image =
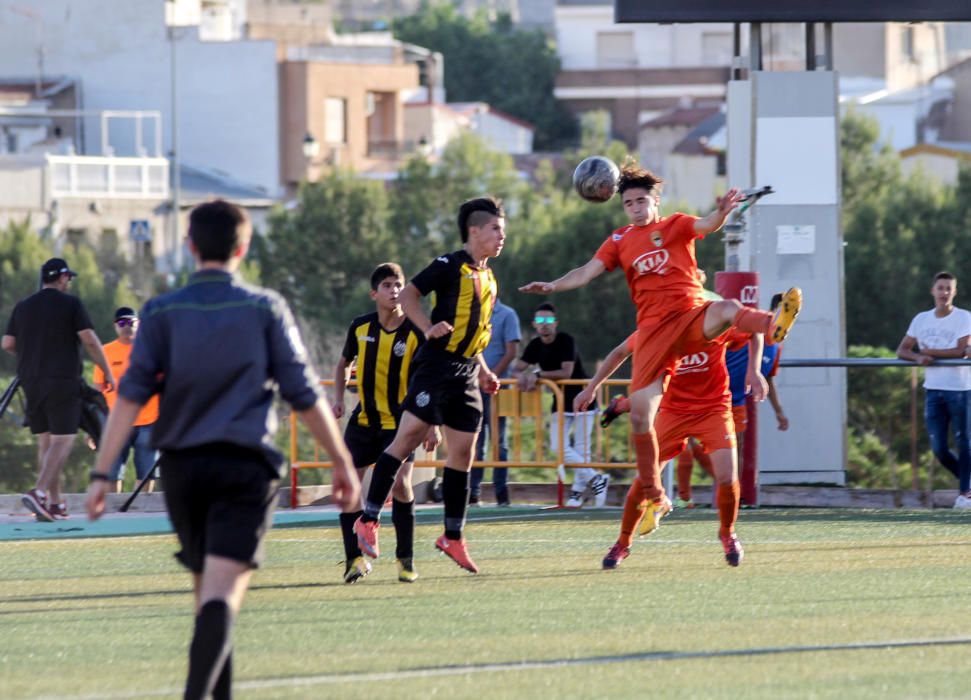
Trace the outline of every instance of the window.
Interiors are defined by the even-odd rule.
[[[598,67],[607,68],[618,68],[633,67],[637,65],[637,57],[634,50],[634,37],[633,32],[598,32],[596,37],[597,63]]]
[[[325,101],[325,111],[324,140],[326,144],[345,144],[347,140],[346,125],[346,99],[340,98],[327,98]]]

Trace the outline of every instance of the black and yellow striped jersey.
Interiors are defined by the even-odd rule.
[[[407,387],[413,357],[417,349],[424,341],[424,334],[406,317],[396,330],[385,330],[379,322],[377,311],[353,319],[349,329],[342,354],[348,365],[356,359],[356,371],[358,386],[359,402],[350,418],[351,422],[364,427],[378,427],[382,429],[396,429]]]
[[[471,359],[482,352],[489,343],[492,331],[491,318],[498,290],[494,274],[489,267],[480,268],[464,249],[437,258],[410,281],[423,296],[435,292],[435,303],[431,316],[432,324],[447,321],[455,330],[445,337],[428,340],[429,346]]]

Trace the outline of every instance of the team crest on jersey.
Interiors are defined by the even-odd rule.
[[[632,265],[635,271],[641,274],[663,274],[663,269],[669,260],[669,252],[665,249],[662,249],[646,253],[635,259]]]
[[[426,391],[422,391],[417,394],[415,398],[415,402],[418,407],[423,408],[429,404],[430,400],[430,395]]]
[[[407,343],[403,341],[399,341],[394,344],[393,348],[393,352],[395,356],[399,357],[403,357],[407,350]]]
[[[653,232],[651,236],[652,241],[656,247],[660,247],[663,243],[663,238],[660,232]]]

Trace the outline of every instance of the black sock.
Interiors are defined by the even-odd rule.
[[[357,536],[353,529],[354,522],[364,513],[361,510],[350,513],[340,513],[339,518],[343,541],[346,561],[349,562],[362,555],[358,542]]]
[[[396,559],[413,558],[413,551],[415,524],[415,501],[404,502],[394,499],[392,506],[392,520],[396,535]]]
[[[468,505],[469,493],[469,473],[446,467],[443,471],[443,482],[442,486],[445,518],[445,534],[448,539],[461,539]]]
[[[213,700],[231,700],[232,696],[232,650],[226,658],[221,672],[212,691]]]
[[[384,451],[375,463],[367,496],[364,507],[363,521],[378,521],[384,503],[391,491],[397,473],[403,461],[390,455]]]
[[[202,700],[210,695],[219,677],[226,659],[231,652],[231,634],[233,623],[233,617],[226,602],[222,600],[210,600],[202,606],[196,618],[195,629],[190,648],[189,669],[184,698],[186,700]]]

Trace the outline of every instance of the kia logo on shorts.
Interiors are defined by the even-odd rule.
[[[759,294],[758,287],[753,285],[746,285],[740,291],[740,298],[741,303],[751,305],[757,305],[759,300]]]
[[[657,273],[669,261],[669,254],[666,249],[663,249],[644,254],[633,262],[632,267],[640,274],[644,274]]]

